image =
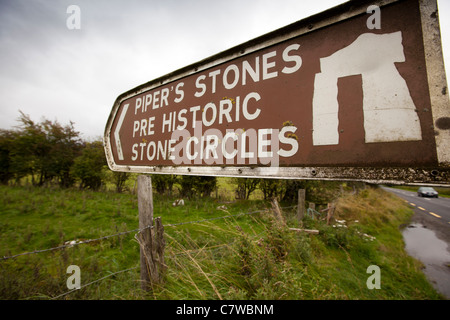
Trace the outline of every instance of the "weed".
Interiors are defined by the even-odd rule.
[[[344,192],[336,203],[335,219],[346,221],[346,227],[333,227],[334,221],[328,226],[324,220],[305,217],[301,223],[302,228],[319,230],[319,235],[291,232],[288,227],[298,227],[294,210],[285,210],[287,226],[278,225],[268,210],[251,214],[207,221],[207,219],[263,210],[270,207],[269,203],[259,200],[226,201],[225,208],[218,209],[226,195],[219,188],[218,199],[210,198],[185,200],[185,206],[172,207],[175,197],[154,195],[154,215],[162,217],[164,226],[182,222],[203,221],[165,228],[166,244],[165,260],[168,267],[163,283],[147,293],[139,289],[139,247],[131,233],[69,248],[13,258],[0,262],[0,299],[47,299],[68,292],[66,268],[72,264],[78,265],[82,272],[82,284],[95,283],[63,297],[63,299],[436,299],[440,298],[423,275],[420,264],[405,253],[399,226],[407,221],[413,212],[403,203],[381,190],[369,188],[356,194]],[[67,241],[79,239],[94,239],[138,227],[137,199],[135,194],[25,187],[0,187],[0,231],[0,255],[4,256],[62,245]],[[382,290],[368,290],[365,285],[367,277],[366,268],[374,263],[382,269]],[[113,273],[131,268],[131,270],[97,281]],[[376,237],[370,241],[364,234]],[[323,191],[324,183],[316,190]]]

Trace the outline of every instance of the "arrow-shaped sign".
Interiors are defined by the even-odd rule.
[[[105,129],[105,153],[111,170],[121,172],[243,177],[363,181],[377,183],[450,184],[450,142],[447,121],[450,117],[450,107],[442,53],[437,15],[437,0],[352,0],[326,11],[274,31],[145,83],[120,95],[115,101]],[[373,30],[368,22],[373,21],[368,9],[373,5],[378,6],[383,14],[383,30]]]
[[[118,121],[118,123],[116,129],[114,133],[115,141],[117,149],[118,156],[119,160],[124,160],[124,156],[123,155],[121,142],[119,132],[120,130],[127,111],[129,106],[129,104],[125,104],[127,105],[124,105],[122,112]]]

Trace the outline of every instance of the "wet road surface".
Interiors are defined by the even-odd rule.
[[[426,198],[418,197],[416,192],[407,191],[393,188],[381,187],[387,191],[393,193],[408,202],[415,212],[410,224],[403,231],[403,235],[405,242],[405,249],[409,254],[422,262],[425,266],[424,273],[436,289],[450,300],[450,198]]]

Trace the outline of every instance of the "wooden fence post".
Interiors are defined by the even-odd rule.
[[[298,221],[301,222],[305,215],[305,189],[299,189],[298,192],[298,202],[297,213]]]
[[[280,208],[278,204],[278,202],[276,198],[273,198],[271,202],[274,213],[274,215],[277,221],[281,223],[283,225],[287,224],[286,223]]]
[[[144,290],[148,290],[151,279],[149,267],[146,261],[146,254],[148,255],[146,248],[150,244],[151,246],[151,229],[149,226],[153,226],[153,207],[152,186],[151,177],[146,175],[139,175],[137,181],[138,208],[139,214],[139,228],[140,230],[138,240],[140,244],[140,264],[141,288]]]
[[[138,208],[139,214],[139,231],[137,239],[140,245],[140,266],[141,288],[144,290],[149,290],[152,282],[151,275],[154,274],[153,265],[147,262],[152,259],[151,258],[152,237],[153,215],[153,201],[151,177],[146,175],[139,175],[137,181]]]
[[[138,198],[139,220],[139,232],[136,238],[140,246],[140,261],[141,267],[140,271],[141,279],[141,288],[146,291],[150,289],[153,284],[157,284],[162,282],[164,273],[167,267],[165,264],[164,257],[165,242],[164,237],[164,228],[160,217],[155,219],[155,223],[153,226],[153,202],[151,176],[141,175],[138,178]]]
[[[326,221],[327,219],[327,225],[329,225],[331,220],[333,217],[335,209],[335,204],[331,203],[328,203],[327,210],[327,216]]]

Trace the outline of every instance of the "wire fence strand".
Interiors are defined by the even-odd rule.
[[[61,249],[70,248],[78,245],[90,243],[103,240],[114,237],[124,235],[135,232],[141,232],[149,228],[153,228],[153,226],[147,226],[140,229],[139,228],[131,230],[121,232],[105,236],[99,238],[86,240],[74,243],[66,244],[50,248],[31,251],[13,255],[9,256],[4,256],[0,258],[0,261],[3,261],[15,258],[21,256],[34,254],[52,251]],[[171,224],[163,225],[163,227],[172,227],[190,224],[200,223],[210,221],[229,218],[242,216],[249,215],[257,213],[265,212],[269,209],[262,210],[258,210],[244,213],[232,214],[226,216],[216,217],[205,219],[193,221],[183,222]],[[289,209],[297,206],[292,206],[290,207],[283,207],[280,209]]]
[[[141,267],[138,266],[134,267],[119,271],[113,273],[98,279],[85,284],[81,286],[77,289],[73,289],[57,296],[56,296],[50,299],[54,300],[62,297],[84,288],[91,285],[106,279],[117,274],[118,274],[133,270],[140,268]],[[195,252],[209,250],[214,250],[219,249],[224,247],[228,247],[234,243],[234,241],[229,242],[208,247],[204,247],[196,249],[186,250],[170,254],[168,255],[173,257],[177,256],[184,255]],[[263,232],[253,236],[253,237],[257,237],[261,236],[264,232]],[[166,226],[170,226],[172,225],[168,225]]]
[[[129,271],[139,268],[139,266],[135,266],[137,267],[134,267],[116,272],[103,277],[93,281],[85,284],[76,289],[74,289],[54,297],[50,299],[53,300],[57,299],[74,292],[88,286],[100,281],[101,281],[117,274],[123,273]]]
[[[110,238],[127,234],[134,232],[141,232],[149,228],[153,228],[153,226],[148,226],[141,229],[135,229],[122,232],[105,236],[99,238],[86,240],[74,243],[65,244],[60,246],[44,249],[27,252],[22,253],[10,256],[3,256],[0,261],[6,260],[14,258],[21,256],[40,253],[61,249],[73,247],[78,245],[85,244],[93,242],[100,241]]]
[[[143,228],[139,228],[121,232],[109,235],[94,239],[91,239],[74,243],[65,244],[60,246],[28,252],[26,252],[10,256],[5,256],[0,259],[2,261],[15,258],[21,256],[34,254],[46,252],[61,249],[70,248],[75,246],[104,240],[110,238],[124,235],[135,232],[138,233],[153,227],[149,225]],[[164,225],[163,227],[173,227],[190,224],[194,224],[223,219],[232,218],[249,215],[257,213],[267,212],[268,208],[263,210],[257,210],[249,212],[235,214],[192,221],[183,222]],[[74,292],[118,274],[137,269],[139,266],[138,266],[115,272],[103,277],[85,284],[76,289],[71,290],[51,298],[51,300],[58,299]],[[232,242],[218,245],[207,248],[201,248],[188,251],[193,252],[203,250],[209,250],[231,245]],[[186,254],[186,250],[181,252],[175,253],[172,255],[174,256]],[[294,208],[297,206],[293,206],[289,207],[283,207],[280,209],[287,209]]]

